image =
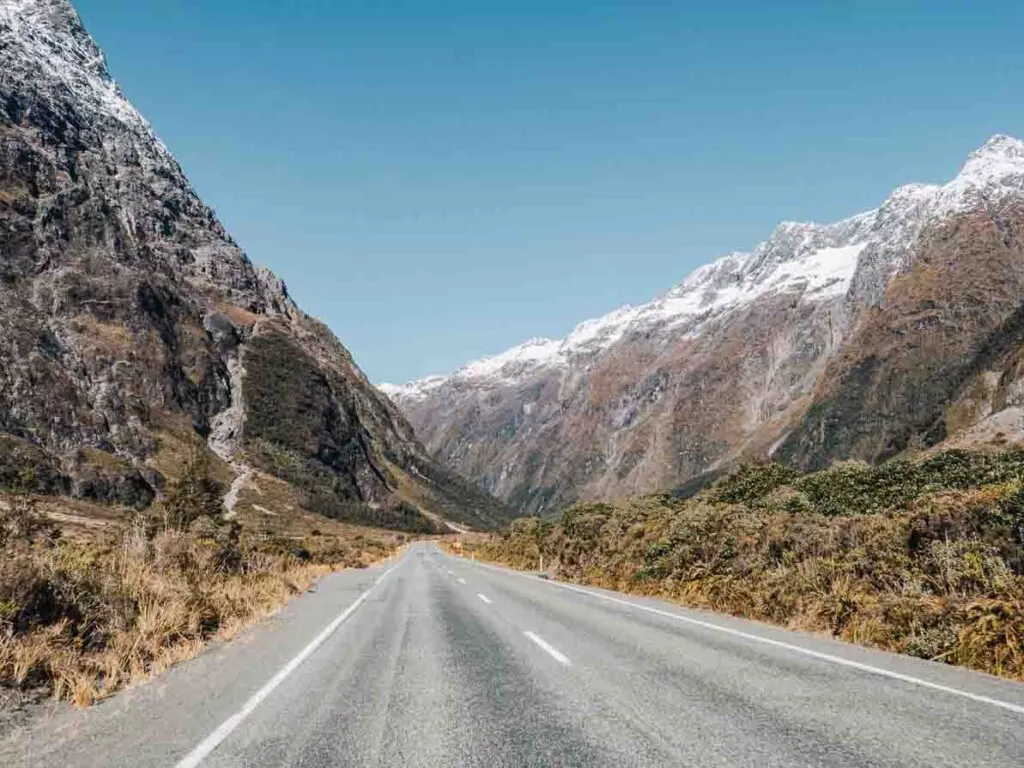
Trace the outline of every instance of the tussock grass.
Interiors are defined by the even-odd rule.
[[[357,542],[323,535],[294,538],[243,535],[238,526],[203,517],[194,519],[187,531],[164,526],[165,514],[140,515],[93,541],[63,537],[35,513],[32,497],[16,496],[0,508],[0,686],[25,690],[47,689],[56,697],[84,707],[198,654],[210,640],[227,638],[280,608],[288,599],[308,589],[320,577],[338,568],[364,566],[390,553],[391,543],[361,534]]]
[[[560,578],[630,592],[658,596],[686,604],[810,631],[827,633],[845,640],[1024,680],[1024,453],[972,455],[957,450],[917,462],[899,461],[876,467],[847,463],[807,476],[777,465],[743,468],[692,499],[681,500],[669,494],[642,497],[620,504],[583,503],[566,510],[557,523],[531,518],[516,521],[501,535],[465,542],[478,556],[525,569],[537,568],[542,555],[547,569]]]

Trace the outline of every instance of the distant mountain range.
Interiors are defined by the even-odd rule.
[[[1024,433],[1024,142],[998,134],[969,156],[958,175],[946,185],[913,184],[896,189],[878,208],[829,225],[785,222],[751,252],[735,252],[700,268],[657,300],[582,323],[563,340],[534,339],[501,354],[471,363],[454,373],[381,389],[402,409],[429,450],[439,460],[521,510],[551,515],[577,499],[614,499],[641,492],[681,486],[745,460],[776,458],[810,470],[847,457],[872,461],[937,445],[1016,445]]]
[[[369,382],[331,331],[296,307],[279,278],[251,263],[192,189],[176,161],[111,79],[102,55],[67,0],[4,0],[0,5],[0,485],[139,507],[148,506],[179,469],[186,446],[199,442],[233,478],[229,506],[261,473],[287,481],[292,498],[310,510],[361,523],[406,525],[417,516],[458,524],[492,528],[508,518],[504,506],[434,461],[415,439],[408,421]]]

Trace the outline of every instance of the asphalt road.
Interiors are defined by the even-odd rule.
[[[1024,766],[1024,685],[655,601],[568,586],[451,557],[430,544],[416,544],[396,563],[334,575],[271,621],[151,682],[81,713],[61,707],[0,743],[0,765],[52,766],[310,766],[852,766]]]

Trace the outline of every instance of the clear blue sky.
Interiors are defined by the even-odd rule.
[[[280,273],[303,308],[328,322],[373,380],[399,381],[443,371],[536,335],[563,336],[576,322],[666,291],[693,268],[729,250],[753,247],[782,219],[833,220],[877,205],[893,187],[905,182],[945,180],[993,132],[1023,135],[1024,2],[880,2],[559,2],[555,0],[271,1],[257,0],[76,0],[85,23],[107,53],[114,74],[251,257]]]

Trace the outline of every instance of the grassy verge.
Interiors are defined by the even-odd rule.
[[[542,556],[546,569],[563,579],[667,599],[798,629],[827,633],[848,641],[1024,680],[1024,452],[987,455],[951,452],[916,462],[898,461],[876,467],[847,463],[807,476],[777,465],[744,468],[693,498],[681,499],[668,494],[643,497],[619,504],[581,504],[566,510],[558,522],[522,518],[497,537],[466,539],[461,545],[479,557],[525,569],[538,568]]]
[[[50,693],[82,707],[158,673],[171,665],[195,655],[211,640],[228,638],[242,628],[274,612],[291,597],[309,588],[320,576],[342,567],[362,567],[392,552],[397,538],[360,533],[349,540],[340,535],[309,535],[302,538],[245,534],[239,525],[207,516],[191,519],[186,526],[168,525],[168,513],[137,514],[125,523],[107,526],[91,537],[64,536],[37,512],[35,499],[22,493],[0,501],[0,689]]]

